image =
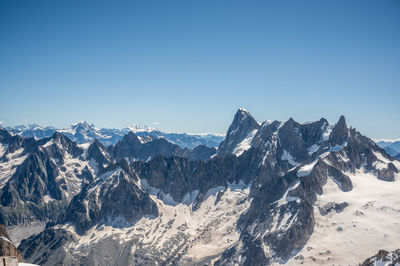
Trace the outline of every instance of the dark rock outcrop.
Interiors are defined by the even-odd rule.
[[[349,130],[347,127],[345,117],[342,115],[339,120],[336,124],[332,130],[330,137],[330,142],[332,147],[343,144],[347,139],[348,137]]]
[[[323,206],[319,207],[319,210],[320,214],[324,216],[333,211],[337,212],[338,213],[343,211],[348,205],[348,203],[347,202],[337,203],[333,202],[329,202],[329,203]]]
[[[185,149],[183,153],[183,157],[186,158],[188,158],[190,160],[208,160],[214,155],[215,155],[217,150],[214,148],[208,147],[204,145],[200,145],[192,149]]]
[[[19,250],[15,247],[10,238],[8,234],[4,225],[0,224],[0,256],[16,257],[19,263],[20,262],[24,262],[24,259],[22,255]]]
[[[363,266],[375,266],[382,265],[391,266],[395,266],[400,264],[400,249],[398,249],[391,252],[384,250],[379,250],[379,252],[374,256],[365,260],[362,264],[359,265]]]

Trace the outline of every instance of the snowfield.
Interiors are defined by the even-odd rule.
[[[232,184],[227,187],[221,187],[210,189],[206,199],[197,211],[192,211],[193,206],[182,203],[172,205],[159,199],[155,195],[151,195],[152,199],[156,201],[160,212],[159,216],[155,218],[143,218],[131,227],[106,226],[94,227],[81,236],[75,233],[74,227],[69,225],[61,226],[76,235],[78,240],[68,247],[70,254],[82,256],[98,243],[111,239],[122,245],[134,239],[142,245],[148,245],[159,255],[166,258],[172,252],[184,252],[183,261],[192,262],[200,262],[211,257],[216,259],[227,249],[237,242],[240,234],[237,230],[237,221],[241,214],[249,207],[251,202],[248,198],[250,188],[239,182],[239,185]],[[132,246],[132,252],[137,249]]]
[[[330,177],[324,188],[323,194],[319,196],[314,211],[316,221],[314,232],[305,246],[292,258],[288,261],[288,265],[298,265],[300,256],[304,257],[304,265],[357,265],[373,255],[380,249],[391,250],[399,248],[400,232],[400,178],[398,174],[394,182],[387,182],[379,180],[374,175],[360,171],[355,174],[347,173],[353,182],[353,189],[349,192],[342,192]],[[346,202],[350,204],[341,212],[332,211],[325,216],[321,215],[318,208],[332,202],[339,203]]]

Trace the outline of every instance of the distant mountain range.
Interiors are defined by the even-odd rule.
[[[155,128],[139,125],[133,125],[127,128],[120,129],[100,128],[102,129],[97,128],[92,124],[90,124],[85,121],[81,121],[65,129],[57,129],[53,127],[43,127],[37,124],[34,124],[11,127],[5,127],[11,134],[17,134],[26,137],[34,137],[38,139],[50,137],[56,132],[60,132],[72,140],[80,144],[89,143],[96,139],[106,146],[115,145],[120,140],[129,132],[132,132],[136,134],[143,143],[154,139],[164,138],[169,141],[180,146],[182,148],[187,148],[192,149],[200,145],[204,145],[208,147],[218,147],[219,143],[224,139],[224,135],[207,134],[168,133],[163,132]]]
[[[400,141],[399,139],[397,140],[375,140],[379,147],[380,146],[382,148],[390,155],[397,158],[398,159],[400,159]]]
[[[389,155],[373,141],[348,125],[342,115],[337,123],[330,125],[326,119],[301,124],[294,120],[258,122],[246,109],[239,109],[218,149],[201,145],[191,149],[181,147],[162,137],[138,136],[148,129],[130,130],[114,144],[106,145],[92,136],[102,133],[86,123],[79,123],[66,130],[57,130],[49,137],[34,138],[16,134],[0,127],[0,223],[5,224],[12,239],[27,262],[43,265],[272,265],[276,264],[299,265],[327,264],[344,265],[356,265],[365,261],[378,261],[392,254],[372,257],[379,249],[396,250],[399,244],[400,161]],[[87,144],[80,144],[67,137],[69,133]]]

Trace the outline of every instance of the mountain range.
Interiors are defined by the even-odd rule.
[[[140,125],[133,125],[127,128],[120,129],[108,128],[97,128],[94,124],[90,124],[85,121],[81,121],[70,126],[64,129],[57,129],[51,126],[43,127],[37,124],[22,125],[13,127],[5,127],[11,134],[15,134],[27,137],[34,137],[38,139],[50,137],[56,132],[62,133],[70,139],[80,144],[84,144],[89,143],[96,139],[104,145],[107,146],[114,145],[123,138],[123,136],[131,132],[135,133],[143,142],[155,139],[164,138],[169,141],[180,146],[182,148],[187,148],[192,149],[200,145],[204,145],[210,147],[218,147],[219,143],[224,139],[224,135],[209,134],[166,133],[151,127]]]
[[[223,141],[215,148],[204,145],[190,148],[180,146],[164,137],[144,137],[130,130],[117,141],[106,145],[96,138],[85,145],[70,139],[65,132],[55,130],[51,136],[29,137],[0,128],[0,222],[6,225],[20,252],[28,262],[43,265],[264,265],[282,264],[293,265],[332,264],[351,265],[362,263],[382,249],[389,250],[398,249],[400,214],[400,161],[390,155],[373,141],[347,125],[343,116],[332,126],[323,118],[315,122],[299,123],[294,120],[257,122],[246,109],[238,109]]]
[[[382,148],[390,155],[397,158],[398,159],[400,159],[400,140],[375,140],[379,147],[380,146]]]

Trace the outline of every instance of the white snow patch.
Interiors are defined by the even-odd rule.
[[[46,202],[46,204],[53,200],[49,195],[47,195],[43,196],[43,199],[42,199],[45,204]]]
[[[9,145],[5,144],[0,143],[0,159],[2,157],[6,150],[8,146]]]
[[[22,148],[17,150],[13,153],[5,155],[7,161],[3,162],[0,162],[0,188],[2,188],[7,182],[15,172],[18,165],[19,165],[27,158],[28,154],[22,155],[20,154],[22,154],[24,150]]]
[[[51,139],[48,141],[43,145],[41,146],[44,148],[48,147],[54,144],[54,143],[53,139]]]
[[[324,131],[322,136],[322,140],[324,141],[328,141],[332,132],[333,127],[334,127],[333,125],[329,126],[328,126],[324,123],[321,127]]]
[[[281,160],[284,160],[289,161],[287,162],[293,166],[297,166],[299,163],[296,162],[293,157],[288,151],[285,150],[284,149],[281,157]]]
[[[379,160],[374,163],[374,167],[379,170],[387,169],[388,168],[388,164],[391,163],[399,170],[400,170],[400,162],[396,160],[394,160],[392,161],[386,158],[379,152],[373,151],[374,154],[377,158]]]
[[[63,192],[63,193],[67,199],[71,199],[74,196],[80,191],[81,187],[82,180],[76,176],[82,174],[83,169],[87,166],[94,176],[97,169],[94,165],[92,161],[88,162],[89,161],[82,160],[78,157],[74,157],[66,151],[64,154],[64,163],[60,169],[59,174],[56,178],[56,180],[60,179],[64,179],[67,187]]]
[[[301,166],[297,173],[297,176],[300,177],[306,176],[310,175],[310,174],[313,169],[315,165],[318,161],[318,159],[314,160],[312,163],[305,165]]]
[[[251,143],[256,134],[258,130],[257,129],[253,129],[255,130],[250,131],[244,140],[241,141],[236,147],[233,152],[234,155],[239,156],[245,151],[251,148]]]
[[[329,151],[329,152],[338,151],[342,150],[347,144],[347,142],[342,143],[344,144],[338,145],[333,146],[335,147],[330,146]]]
[[[130,131],[132,131],[134,133],[144,132],[148,132],[159,131],[157,128],[151,127],[144,125],[138,125],[134,124],[128,127]]]

